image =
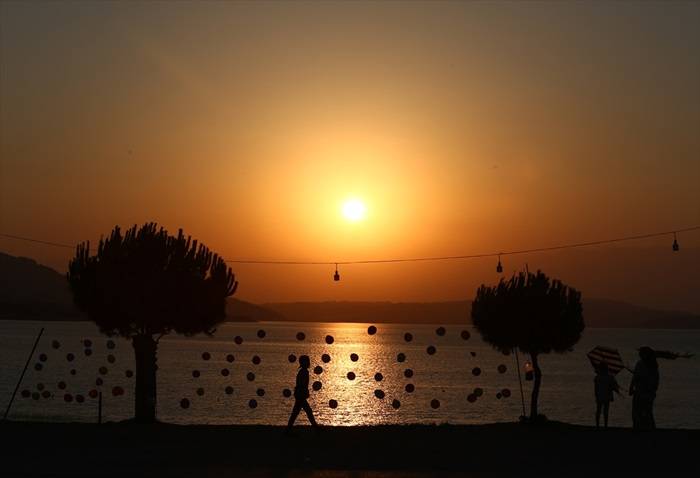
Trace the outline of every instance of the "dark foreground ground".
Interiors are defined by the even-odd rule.
[[[125,423],[99,425],[0,422],[0,477],[117,477],[156,476],[179,477],[298,476],[336,477],[345,476],[495,476],[599,476],[603,474],[652,474],[656,476],[700,476],[700,430],[661,430],[640,434],[628,429],[601,430],[552,422],[536,427],[512,423],[477,426],[398,426],[325,428],[318,437],[308,427],[298,427],[293,436],[284,436],[282,428],[254,426],[182,426],[162,424],[147,426]]]

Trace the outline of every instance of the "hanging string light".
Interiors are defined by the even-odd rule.
[[[503,268],[501,262],[501,256],[499,253],[498,258],[498,263],[496,269],[497,273],[499,273],[499,274],[503,272]]]
[[[334,281],[339,281],[340,279],[340,277],[338,269],[338,265],[336,262],[335,267],[335,272],[333,278]]]
[[[674,239],[672,247],[673,251],[675,252],[679,251],[679,244],[678,244],[676,232],[674,232]]]

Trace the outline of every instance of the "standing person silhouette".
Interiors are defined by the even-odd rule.
[[[600,416],[602,411],[604,419],[604,427],[608,428],[608,423],[610,402],[613,401],[614,393],[620,394],[620,388],[614,376],[610,374],[608,364],[603,362],[596,369],[596,375],[594,381],[594,388],[596,403],[596,428],[600,427]]]
[[[307,400],[310,396],[308,391],[309,381],[309,375],[310,359],[306,354],[299,357],[299,370],[297,374],[294,392],[295,402],[285,431],[289,433],[297,417],[303,408],[312,426],[318,431],[318,425],[313,415],[313,411]]]
[[[639,355],[640,359],[636,364],[630,386],[629,393],[633,398],[633,427],[636,429],[655,429],[656,427],[653,412],[653,406],[659,384],[659,378],[658,363],[656,357],[656,353],[652,348],[644,346],[639,349]]]

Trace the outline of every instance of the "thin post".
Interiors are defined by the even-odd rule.
[[[12,405],[27,369],[31,361],[40,339],[44,331],[43,326],[37,336],[32,349],[25,364],[24,368],[20,376],[13,393],[10,402],[9,402],[4,414],[3,421],[7,419]]]
[[[519,385],[520,389],[522,408],[523,412],[523,416],[526,416],[523,387],[522,382],[521,373],[519,363],[518,353],[517,348],[514,348],[515,355],[516,361],[516,365],[518,372]]]
[[[102,406],[103,402],[102,397],[102,392],[100,389],[98,397],[98,424],[101,424],[102,422]]]

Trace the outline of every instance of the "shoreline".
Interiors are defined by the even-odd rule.
[[[103,424],[20,422],[0,422],[0,432],[4,436],[0,468],[4,476],[89,476],[93,477],[142,476],[279,476],[294,470],[314,475],[327,476],[323,470],[341,474],[401,472],[421,476],[435,473],[460,474],[478,472],[504,472],[524,474],[587,474],[614,471],[641,471],[700,470],[696,454],[700,447],[700,430],[670,429],[642,432],[620,428],[600,429],[551,421],[537,426],[514,423],[479,425],[398,425],[346,427],[324,427],[318,436],[307,426],[296,426],[292,436],[285,436],[283,427],[265,426],[181,425],[161,423],[144,425],[127,422],[112,422]]]

